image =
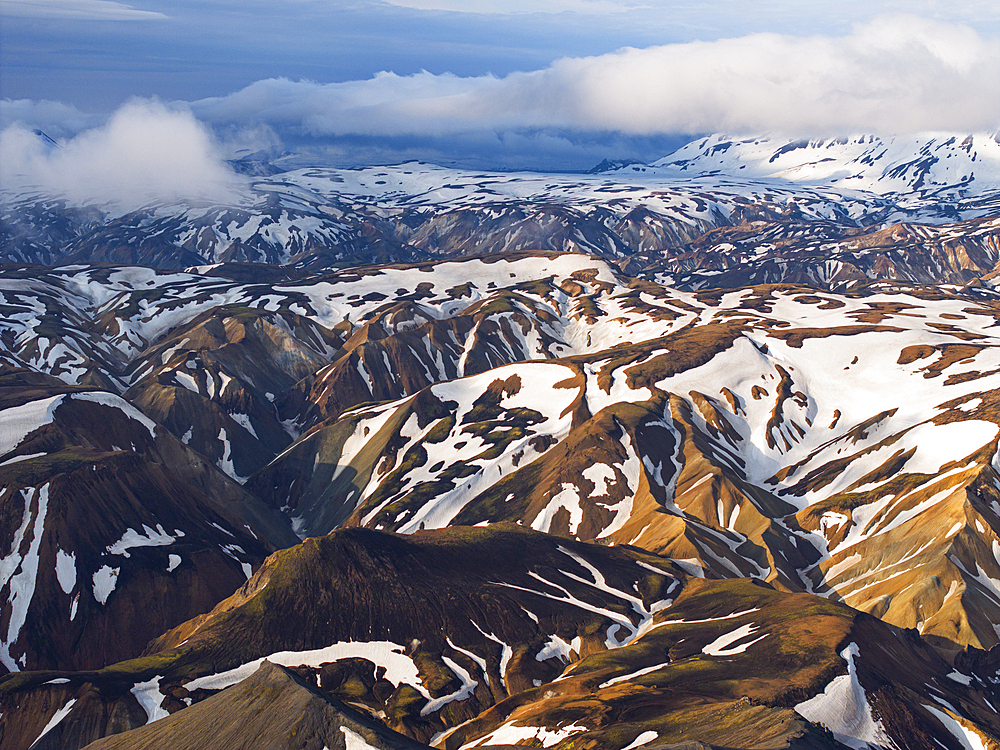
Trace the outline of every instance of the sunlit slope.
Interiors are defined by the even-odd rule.
[[[764,288],[726,295],[644,297],[648,309],[696,310],[671,334],[676,319],[659,322],[665,336],[588,355],[506,365],[428,388],[409,398],[349,411],[314,427],[247,485],[273,503],[287,503],[307,534],[324,533],[344,522],[409,532],[425,527],[511,520],[551,533],[643,546],[719,576],[756,576],[788,588],[823,592],[897,623],[963,643],[995,645],[998,597],[991,580],[1000,572],[993,548],[997,518],[994,458],[998,431],[993,378],[1000,365],[990,329],[996,322],[993,305],[944,292],[903,292],[844,298],[792,289]],[[591,332],[621,325],[601,309],[618,301],[598,299]]]

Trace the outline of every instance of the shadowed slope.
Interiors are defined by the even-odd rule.
[[[224,748],[228,750],[367,750],[418,750],[426,746],[397,734],[324,694],[284,667],[264,662],[250,678],[235,686],[168,718],[128,732],[99,740],[87,746],[87,750],[201,750],[205,748]],[[35,748],[57,747],[45,737]],[[69,732],[73,729],[68,724],[62,731]]]

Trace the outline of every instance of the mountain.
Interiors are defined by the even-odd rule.
[[[988,290],[888,286],[850,295],[774,286],[694,294],[617,276],[612,266],[583,255],[502,256],[411,267],[368,268],[274,284],[243,284],[221,277],[120,269],[50,270],[7,280],[12,336],[5,357],[23,369],[49,370],[76,388],[94,380],[109,384],[154,421],[175,450],[197,451],[199,483],[225,475],[276,521],[260,536],[277,545],[327,532],[345,524],[411,532],[421,528],[508,521],[580,540],[637,544],[713,577],[753,576],[791,591],[815,591],[950,644],[990,647],[999,642],[992,623],[1000,620],[998,483],[993,459],[1000,421],[994,413],[996,295]],[[63,328],[33,310],[72,308],[75,322]]]
[[[238,684],[235,688],[211,697],[166,720],[121,734],[111,736],[87,745],[92,750],[174,750],[222,747],[232,750],[284,750],[288,748],[316,749],[343,744],[352,750],[416,750],[426,746],[391,732],[365,716],[323,693],[288,669],[265,661],[251,677]],[[50,730],[43,741],[55,733]]]
[[[4,553],[0,576],[4,635],[0,641],[0,662],[5,673],[27,669],[89,669],[140,653],[148,640],[164,630],[203,611],[245,580],[275,547],[295,542],[287,521],[233,483],[207,461],[119,396],[83,386],[69,386],[49,376],[6,368],[0,371],[0,488],[4,512],[0,524]]]
[[[208,457],[232,478],[241,482],[287,447],[297,431],[281,420],[274,402],[277,394],[285,393],[303,379],[324,367],[328,358],[340,349],[341,340],[335,333],[298,314],[285,310],[274,312],[234,304],[209,310],[176,330],[128,365],[131,385],[124,396],[198,452]]]
[[[882,140],[873,136],[806,142],[761,138],[740,140],[718,135],[702,139],[651,165],[633,164],[588,174],[484,173],[415,163],[357,169],[300,167],[285,171],[248,167],[244,197],[232,205],[167,204],[126,211],[112,204],[79,206],[27,186],[9,185],[0,192],[0,257],[12,263],[95,263],[138,264],[177,269],[224,263],[268,263],[316,271],[368,263],[411,263],[488,254],[544,250],[588,253],[615,263],[621,270],[692,289],[790,281],[845,290],[879,278],[917,282],[987,283],[998,259],[994,218],[1000,201],[1000,146],[992,136],[930,135]]]
[[[870,743],[884,747],[954,747],[996,733],[994,660],[978,651],[961,655],[952,665],[911,631],[901,631],[849,608],[808,594],[789,594],[746,581],[710,581],[688,578],[677,566],[631,547],[603,548],[501,525],[486,529],[449,529],[402,536],[357,529],[343,530],[276,554],[231,599],[151,644],[148,656],[91,673],[53,672],[28,674],[0,682],[0,706],[14,719],[5,726],[5,747],[78,748],[96,734],[105,717],[147,717],[153,722],[88,747],[186,747],[184,737],[225,737],[247,744],[250,727],[266,725],[269,741],[293,722],[304,732],[291,746],[306,747],[312,733],[362,732],[336,709],[340,700],[419,740],[445,748],[502,746],[525,741],[538,746],[624,747],[658,740],[661,746],[697,739],[712,746],[832,748]],[[368,744],[386,748],[384,728]],[[289,714],[290,704],[303,706],[303,714]]]
[[[710,137],[650,166],[634,164],[593,175],[488,174],[413,164],[352,170],[247,168],[249,193],[238,206],[153,205],[127,214],[110,205],[77,206],[5,185],[2,229],[10,262],[0,272],[0,744],[4,749],[185,747],[406,748],[744,748],[965,750],[1000,746],[1000,385],[997,200],[990,138],[852,139],[804,143]]]
[[[771,137],[737,138],[719,134],[695,141],[650,166],[690,174],[719,173],[753,179],[766,179],[865,191],[880,194],[904,194],[915,202],[926,198],[975,194],[1000,187],[1000,140],[996,134],[974,134],[931,133],[918,135],[886,137],[869,135],[813,140],[785,140]]]

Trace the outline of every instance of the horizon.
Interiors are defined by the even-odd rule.
[[[995,132],[1000,126],[1000,10],[977,0],[958,2],[818,2],[805,8],[780,0],[748,8],[731,0],[713,0],[689,5],[661,2],[611,4],[590,0],[538,0],[503,6],[491,0],[456,3],[451,0],[288,0],[266,5],[163,3],[156,0],[0,0],[0,131],[38,128],[60,143],[100,139],[115,120],[144,107],[145,138],[166,122],[187,132],[202,130],[214,158],[231,159],[239,152],[290,151],[324,164],[346,167],[397,163],[413,159],[448,166],[501,171],[582,172],[605,160],[650,162],[711,133],[782,134],[792,139],[868,133],[884,136],[930,131]],[[11,139],[7,137],[4,156],[10,160]]]

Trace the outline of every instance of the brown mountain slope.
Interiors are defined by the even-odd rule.
[[[3,604],[0,610],[0,658],[6,672],[22,669],[92,669],[139,654],[148,640],[169,627],[208,609],[248,577],[270,551],[295,541],[286,523],[199,456],[116,395],[48,382],[37,384],[37,376],[8,371],[0,383],[0,417],[6,449],[0,459],[0,538],[5,539],[0,576]]]
[[[988,747],[1000,734],[997,717],[996,656],[971,649],[949,662],[917,636],[815,595],[782,593],[760,582],[688,580],[666,575],[668,563],[633,549],[599,547],[514,528],[428,530],[406,537],[350,528],[275,554],[246,586],[212,612],[165,634],[146,657],[93,672],[23,673],[0,680],[0,709],[5,717],[3,747],[24,748],[49,727],[69,750],[87,741],[156,719],[139,737],[162,737],[172,726],[182,733],[214,721],[224,731],[247,692],[241,689],[266,660],[286,666],[316,689],[413,738],[447,749],[513,744],[593,750],[621,750],[639,741],[660,745],[696,741],[723,748],[856,747],[963,750],[973,737]]]
[[[680,585],[669,564],[636,550],[602,548],[503,525],[486,529],[449,529],[406,536],[349,528],[272,555],[248,583],[212,611],[170,631],[150,645],[147,656],[94,672],[22,673],[0,681],[0,713],[14,717],[0,743],[17,749],[24,738],[37,736],[58,708],[74,697],[82,703],[67,714],[94,732],[85,741],[146,722],[129,718],[124,727],[106,722],[108,716],[151,717],[180,709],[250,675],[264,658],[296,668],[331,694],[382,719],[389,726],[423,742],[521,690],[557,678],[569,658],[617,646],[634,637],[656,609],[667,606]]]
[[[298,381],[322,368],[342,342],[334,333],[301,316],[288,312],[268,312],[244,306],[225,306],[208,311],[178,329],[129,365],[133,384],[123,396],[189,446],[208,458],[233,478],[246,479],[291,443],[291,437],[275,402]]]

